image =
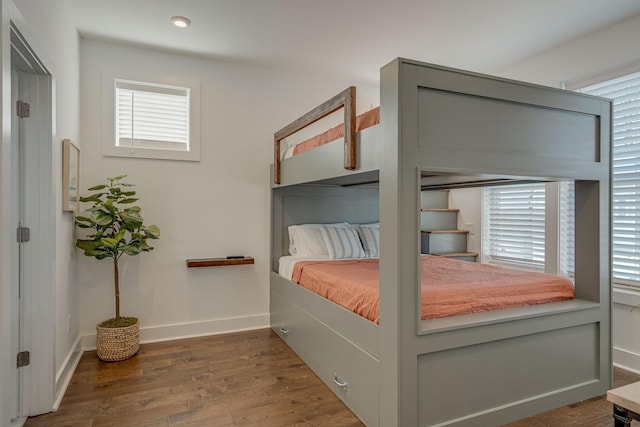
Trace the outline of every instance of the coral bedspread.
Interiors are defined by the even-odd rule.
[[[572,299],[574,298],[574,289],[571,281],[559,276],[508,269],[490,265],[450,259],[444,257],[423,255],[421,271],[422,279],[422,319],[436,318],[487,311]],[[296,263],[291,280],[312,291],[374,322],[379,323],[378,259],[357,259],[359,260],[301,261]]]

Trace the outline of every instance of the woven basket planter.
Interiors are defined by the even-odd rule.
[[[118,328],[111,328],[96,326],[96,335],[97,355],[100,360],[108,362],[127,360],[132,357],[138,352],[139,346],[139,320],[136,323],[130,326]]]

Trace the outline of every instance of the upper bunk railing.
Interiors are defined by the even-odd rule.
[[[344,107],[344,168],[350,170],[355,169],[357,164],[356,135],[356,88],[351,86],[340,93],[307,113],[290,124],[274,133],[274,184],[281,184],[281,141],[321,119],[338,110]]]

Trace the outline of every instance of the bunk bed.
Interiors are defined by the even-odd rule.
[[[270,293],[272,328],[368,426],[461,426],[498,425],[556,407],[603,394],[611,384],[610,236],[609,231],[610,128],[611,104],[605,99],[398,58],[381,69],[379,124],[356,131],[355,90],[350,88],[274,134]],[[419,215],[419,190],[522,182],[575,181],[575,298],[517,308],[422,320]],[[343,222],[358,224],[379,222],[379,322],[371,321],[324,298],[278,274],[280,257],[289,255],[289,226],[299,224],[327,224]],[[325,114],[344,107],[344,142],[330,142],[288,158],[282,158],[281,141]]]

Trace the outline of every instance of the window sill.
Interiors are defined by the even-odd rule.
[[[640,305],[640,288],[632,286],[614,284],[612,292],[612,302],[616,304],[620,304],[630,306],[632,307]]]
[[[103,145],[102,155],[112,157],[140,158],[166,160],[191,161],[200,161],[200,155],[199,150],[184,151],[141,148],[133,148],[111,146],[107,147]]]

